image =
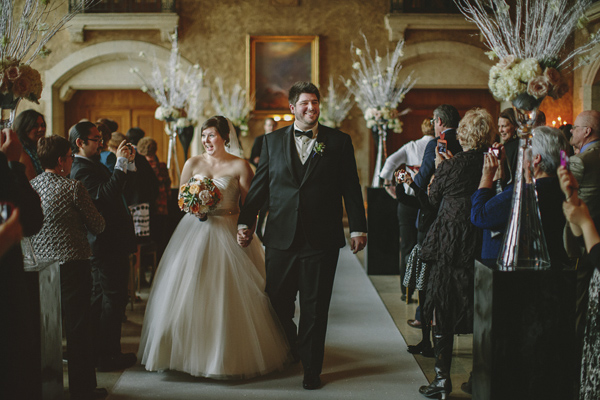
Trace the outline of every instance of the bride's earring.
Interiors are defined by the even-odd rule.
[[[230,141],[228,140],[224,142],[226,143],[225,144],[226,148],[228,148],[229,150],[230,146]]]

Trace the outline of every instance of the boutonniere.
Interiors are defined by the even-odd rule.
[[[314,147],[314,152],[313,157],[318,154],[318,155],[322,156],[324,155],[325,145],[323,142],[317,142]]]

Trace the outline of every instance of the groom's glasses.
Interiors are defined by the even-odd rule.
[[[92,138],[88,138],[89,141],[97,142],[98,143],[103,144],[104,142],[102,138],[98,138],[94,139]]]

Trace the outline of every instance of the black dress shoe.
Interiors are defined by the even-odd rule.
[[[304,389],[309,390],[313,390],[318,389],[321,385],[320,375],[305,374],[304,379],[302,385]]]
[[[422,324],[421,321],[414,319],[409,319],[408,321],[407,319],[407,324],[412,327],[417,329],[421,329],[422,328]]]
[[[70,400],[98,400],[106,398],[108,395],[108,391],[104,388],[95,388],[88,392],[82,393],[70,393]]]
[[[133,353],[120,353],[115,355],[106,357],[101,357],[98,364],[97,368],[99,372],[106,372],[123,370],[127,368],[132,367],[137,361],[137,356]]]
[[[433,349],[430,343],[425,343],[422,341],[415,345],[409,345],[407,349],[408,352],[412,354],[420,354],[424,356],[425,357],[434,357],[434,354]]]

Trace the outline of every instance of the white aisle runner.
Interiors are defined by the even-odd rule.
[[[124,372],[114,387],[109,400],[159,399],[176,400],[190,399],[217,400],[246,399],[275,400],[368,399],[385,400],[390,399],[423,400],[417,389],[428,382],[412,355],[406,351],[406,344],[380,298],[359,262],[347,246],[341,249],[331,306],[322,379],[323,385],[320,390],[306,391],[301,387],[302,371],[300,364],[291,365],[286,371],[246,381],[218,381],[192,377],[184,373],[169,371],[161,373],[147,371],[139,365]]]

